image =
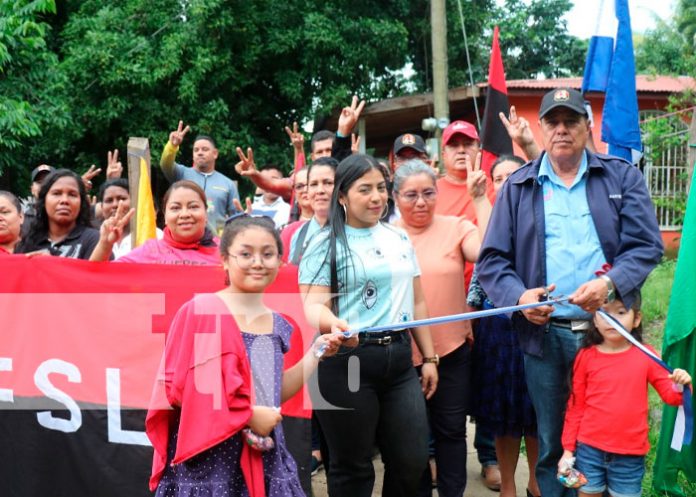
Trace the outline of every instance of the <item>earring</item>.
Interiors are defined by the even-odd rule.
[[[347,208],[345,204],[340,204],[342,207],[344,211],[344,222],[347,222],[348,217],[347,212]]]
[[[224,283],[228,287],[231,283],[229,276],[228,269],[227,267],[224,267],[225,276]]]
[[[383,221],[388,222],[388,219],[386,219],[389,213],[389,206],[388,201],[386,204],[385,202],[385,207],[383,212],[380,218],[380,220],[385,220]]]

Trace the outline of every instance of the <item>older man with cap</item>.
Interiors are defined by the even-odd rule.
[[[547,497],[574,495],[574,491],[561,486],[556,479],[557,463],[562,454],[561,435],[568,390],[568,378],[576,352],[593,313],[607,301],[619,296],[627,307],[631,306],[643,282],[662,256],[663,246],[652,203],[641,173],[637,168],[619,158],[590,152],[587,148],[590,129],[581,93],[572,89],[562,88],[551,91],[543,97],[539,113],[544,151],[541,156],[512,174],[499,193],[479,257],[478,276],[489,297],[499,307],[537,302],[551,295],[569,295],[571,305],[544,306],[513,314],[512,320],[524,354],[528,388],[537,416],[540,452],[536,472],[542,496]]]

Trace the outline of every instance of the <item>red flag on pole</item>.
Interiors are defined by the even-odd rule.
[[[507,116],[509,112],[509,105],[503,65],[499,44],[499,30],[497,25],[494,29],[492,48],[489,69],[488,86],[481,135],[482,161],[482,168],[489,176],[491,166],[498,156],[513,153],[512,142],[506,130],[499,117],[501,111]]]

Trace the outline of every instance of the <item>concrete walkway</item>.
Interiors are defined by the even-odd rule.
[[[468,448],[467,461],[468,477],[466,490],[464,496],[467,497],[496,497],[499,493],[490,490],[484,486],[480,473],[481,468],[478,462],[473,444],[475,425],[469,422],[468,427]],[[521,453],[515,477],[517,489],[517,496],[524,497],[529,474],[526,457]],[[326,482],[326,477],[325,472],[321,471],[312,478],[312,485],[314,497],[328,497]],[[375,471],[375,488],[372,495],[374,497],[381,497],[381,491],[383,475],[383,466],[380,459],[376,458],[374,461]],[[437,492],[433,491],[433,497],[437,496]]]

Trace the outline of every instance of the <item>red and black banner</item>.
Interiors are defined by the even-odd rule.
[[[22,497],[125,496],[149,496],[148,481],[152,463],[152,449],[144,431],[144,421],[164,347],[165,335],[171,320],[181,305],[198,293],[216,292],[225,286],[222,267],[193,267],[114,263],[98,263],[49,257],[0,256],[0,473],[2,495]],[[297,323],[303,333],[314,334],[305,323],[296,283],[296,267],[285,267],[266,296],[269,306]],[[292,399],[295,412],[305,405],[301,397]]]
[[[499,117],[501,111],[507,116],[509,112],[509,103],[505,79],[504,69],[499,44],[499,31],[497,25],[494,29],[493,40],[489,70],[488,84],[481,136],[482,160],[482,169],[490,176],[491,166],[498,156],[513,153],[512,141]]]

